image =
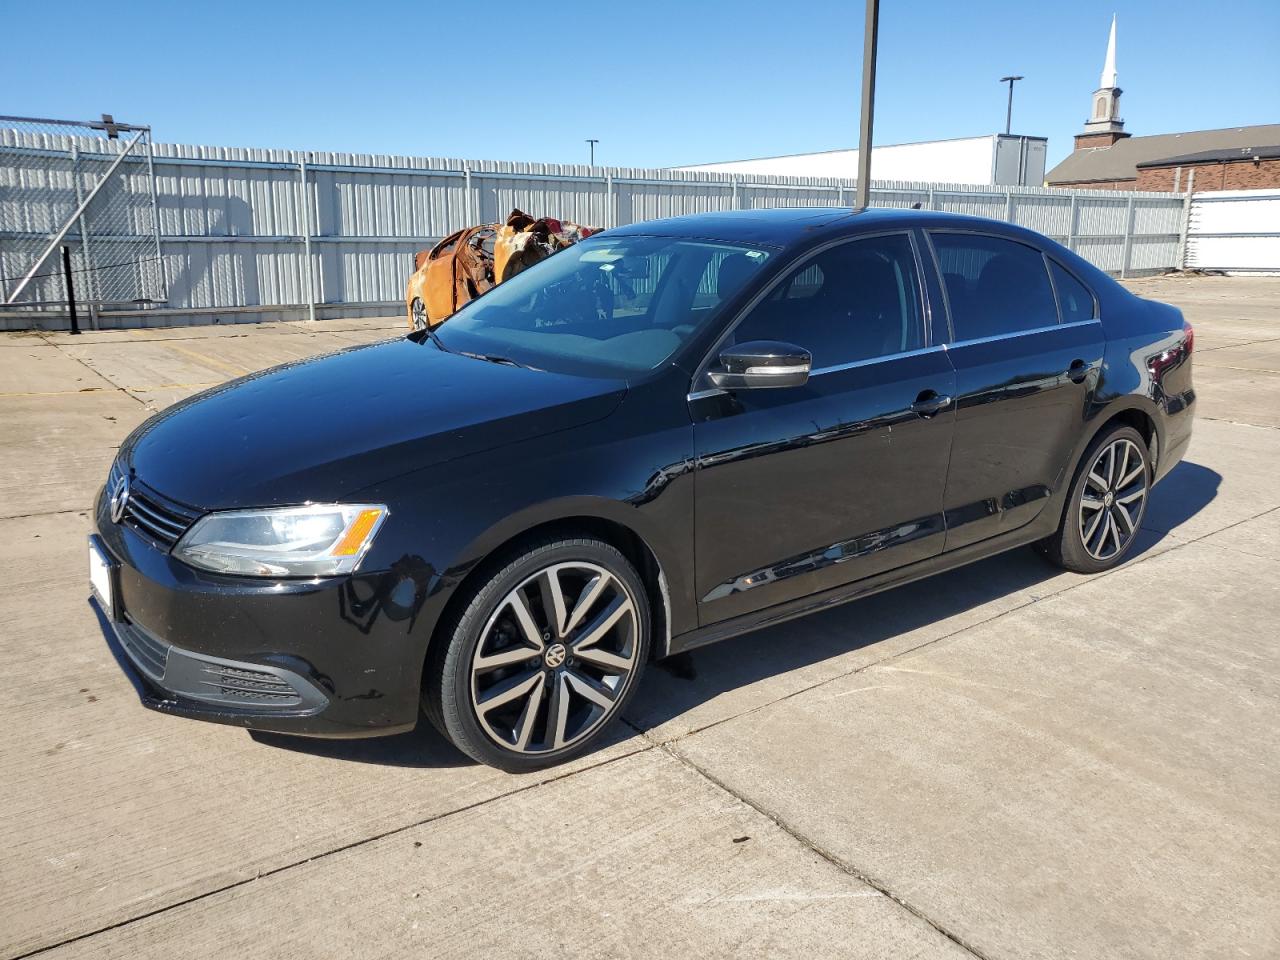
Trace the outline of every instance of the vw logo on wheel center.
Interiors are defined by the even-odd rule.
[[[548,648],[544,656],[545,662],[548,667],[553,668],[559,667],[565,661],[567,652],[564,644],[559,643],[555,643]]]
[[[128,476],[123,476],[120,480],[111,494],[109,503],[111,520],[118,525],[122,521],[130,494],[130,486]]]

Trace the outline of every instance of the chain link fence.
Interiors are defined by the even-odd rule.
[[[0,116],[0,303],[7,308],[62,313],[70,302],[87,305],[92,316],[99,308],[164,302],[166,285],[160,251],[153,157],[149,127],[117,123],[106,114],[100,121],[82,122]]]

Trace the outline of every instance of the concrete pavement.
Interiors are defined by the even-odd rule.
[[[1176,278],[1133,282],[1133,290],[1181,305],[1197,329],[1196,379],[1202,414],[1188,458],[1154,492],[1139,553],[1121,569],[1092,579],[1056,571],[1023,550],[655,666],[610,745],[570,766],[519,778],[468,763],[427,728],[388,740],[333,742],[262,737],[145,712],[107,650],[86,595],[83,542],[89,502],[124,434],[154,409],[237,374],[398,332],[399,319],[7,336],[0,340],[0,534],[8,548],[0,581],[0,668],[10,684],[0,707],[0,809],[7,840],[0,866],[0,956],[197,957],[601,956],[1154,957],[1280,957],[1280,668],[1276,624],[1280,609],[1280,279]]]

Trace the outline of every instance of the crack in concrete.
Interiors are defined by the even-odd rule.
[[[113,381],[100,371],[83,360],[66,351],[61,344],[50,341],[46,335],[42,333],[38,335],[43,342],[57,350],[59,353],[90,371],[109,386],[109,390],[104,388],[104,392],[116,391],[134,400],[145,407],[145,403],[132,395],[123,387]]]
[[[887,884],[828,850],[784,820],[775,812],[739,793],[723,781],[703,769],[675,748],[675,741],[653,744],[663,752],[696,774],[772,822],[784,833],[831,865],[889,899],[978,960],[992,960],[982,950],[893,891]],[[643,737],[649,738],[643,731],[639,731]]]

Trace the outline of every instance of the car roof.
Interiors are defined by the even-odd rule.
[[[971,227],[993,232],[1014,233],[1026,232],[1003,222],[979,217],[920,210],[885,208],[856,209],[843,207],[783,207],[763,209],[709,212],[641,222],[608,229],[607,236],[663,236],[718,240],[785,248],[842,236],[897,227]]]

